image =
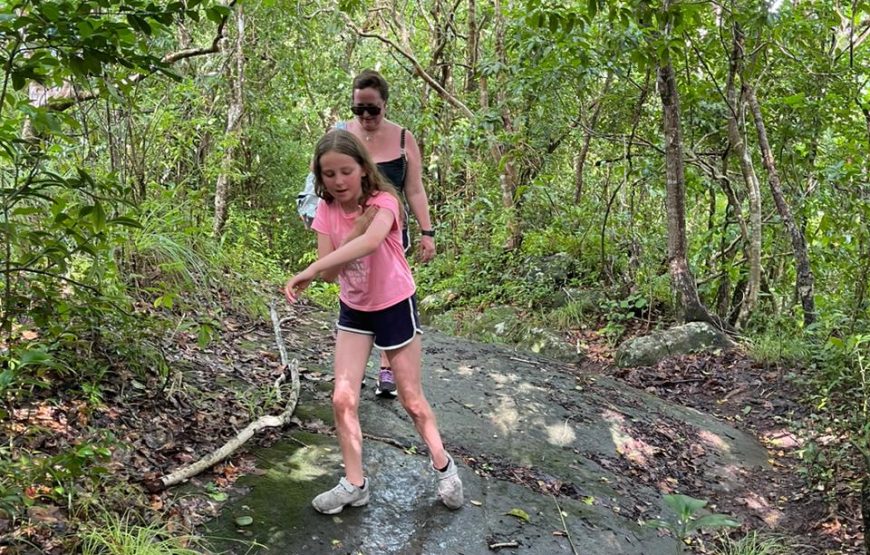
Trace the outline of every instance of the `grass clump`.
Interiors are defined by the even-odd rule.
[[[135,523],[129,515],[116,515],[107,513],[102,525],[86,528],[80,535],[82,541],[81,548],[82,555],[197,555],[201,552],[187,547],[195,542],[195,538],[187,535],[175,536],[163,525],[155,524],[144,525]]]
[[[716,555],[786,555],[792,552],[778,536],[763,535],[753,531],[737,539],[733,539],[727,536],[722,536],[713,552]]]

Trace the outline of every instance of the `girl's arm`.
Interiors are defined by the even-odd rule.
[[[285,294],[289,302],[295,302],[299,294],[317,277],[327,278],[336,275],[345,264],[374,252],[387,236],[395,222],[395,215],[391,210],[380,208],[374,215],[370,224],[363,234],[349,241],[338,248],[330,251],[332,244],[324,245],[324,251],[320,251],[322,234],[318,234],[318,247],[319,253],[324,252],[323,256],[288,281],[284,289]]]
[[[370,205],[363,213],[358,216],[351,231],[343,241],[342,246],[365,233],[379,208]],[[335,250],[331,238],[326,234],[318,232],[318,259],[325,257]],[[343,266],[344,265],[322,272],[320,276],[324,281],[331,282],[335,281]]]
[[[318,242],[318,259],[326,257],[335,250],[331,238],[327,234],[318,232],[317,236]],[[332,282],[335,281],[341,269],[340,267],[328,272],[324,272],[321,276],[324,281]]]
[[[411,132],[406,132],[407,147],[407,171],[405,187],[405,196],[411,210],[418,222],[421,230],[432,230],[429,209],[428,197],[422,182],[422,163],[420,150]],[[434,238],[429,236],[421,236],[421,248],[420,257],[423,262],[427,262],[434,258],[436,251]]]

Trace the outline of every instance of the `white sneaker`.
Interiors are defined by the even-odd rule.
[[[444,505],[453,510],[460,508],[464,503],[463,486],[460,478],[458,475],[458,470],[452,457],[448,454],[447,456],[449,463],[447,468],[444,472],[439,471],[433,467],[438,478],[437,493]]]
[[[369,483],[366,477],[364,484],[361,488],[352,484],[343,476],[336,487],[315,497],[312,503],[313,507],[318,511],[325,514],[336,514],[341,512],[346,505],[357,507],[365,505],[369,502]]]

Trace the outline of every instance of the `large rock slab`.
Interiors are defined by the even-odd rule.
[[[712,496],[738,495],[744,474],[767,464],[767,452],[753,439],[725,423],[693,410],[679,407],[621,384],[535,355],[427,332],[424,338],[425,387],[448,449],[455,455],[466,489],[466,505],[458,511],[448,511],[435,498],[435,482],[421,441],[398,401],[374,399],[371,387],[364,390],[360,410],[363,431],[392,441],[365,440],[363,461],[373,484],[371,504],[330,517],[318,514],[309,505],[314,495],[333,486],[341,474],[339,449],[333,436],[294,433],[292,439],[256,453],[262,473],[242,479],[243,491],[206,530],[205,536],[215,538],[215,549],[230,553],[268,553],[459,554],[489,554],[491,544],[516,542],[517,546],[499,552],[548,555],[575,552],[593,555],[672,555],[677,547],[675,541],[637,523],[662,515],[661,492],[684,491],[695,480],[708,481]],[[324,387],[305,390],[297,415],[311,426],[330,424],[329,395]],[[252,515],[254,523],[238,532],[235,517]],[[506,514],[518,508],[529,514],[529,522]],[[256,541],[263,547],[240,544],[237,540]]]
[[[656,331],[648,335],[627,340],[618,348],[615,357],[617,364],[622,367],[645,366],[651,366],[669,356],[699,352],[712,349],[733,347],[734,343],[723,333],[708,323],[702,322],[691,322],[686,324],[673,327],[669,329]]]
[[[542,327],[531,327],[527,325],[527,317],[523,310],[514,306],[497,305],[480,312],[457,312],[449,311],[435,314],[427,320],[435,328],[445,333],[473,337],[480,341],[508,345],[521,352],[531,352],[565,362],[579,362],[583,357],[578,348],[571,344],[559,332]]]

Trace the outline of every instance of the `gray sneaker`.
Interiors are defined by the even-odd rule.
[[[449,463],[447,469],[441,472],[434,468],[438,479],[437,491],[440,499],[447,507],[454,510],[460,508],[463,504],[464,499],[463,492],[463,486],[454,461],[448,453]]]
[[[313,507],[318,511],[325,514],[336,514],[341,512],[346,505],[357,507],[365,505],[369,502],[369,482],[367,477],[362,488],[356,486],[347,481],[346,477],[342,477],[337,486],[315,497],[312,503]]]

